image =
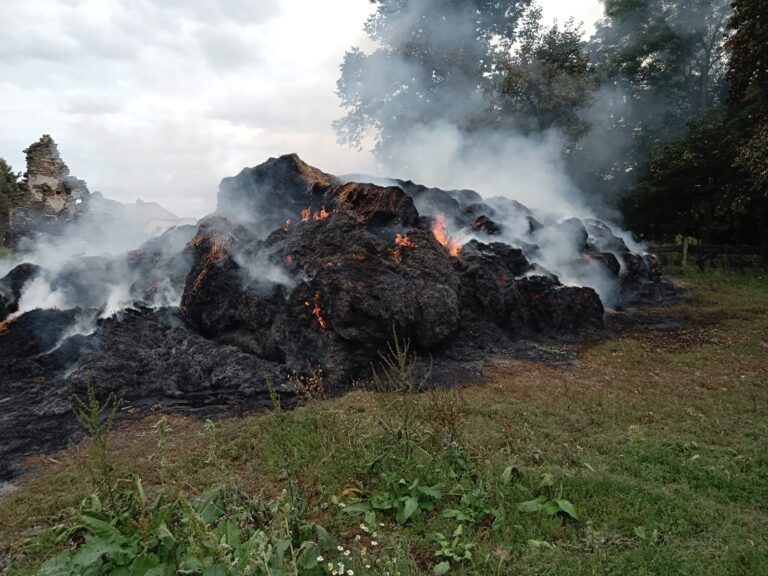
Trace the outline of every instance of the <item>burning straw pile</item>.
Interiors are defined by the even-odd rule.
[[[70,398],[91,382],[102,397],[113,391],[139,415],[154,405],[205,415],[232,406],[253,407],[270,403],[264,376],[270,376],[284,396],[296,394],[296,374],[324,373],[328,390],[344,390],[355,379],[365,379],[392,334],[411,339],[419,355],[455,365],[490,353],[513,341],[528,338],[579,338],[603,333],[606,300],[614,307],[641,300],[662,298],[670,292],[651,256],[634,252],[604,224],[596,220],[547,222],[512,200],[485,201],[471,190],[445,191],[400,181],[367,184],[366,179],[330,176],[291,155],[273,159],[221,182],[218,210],[195,227],[176,228],[123,256],[85,260],[46,278],[50,285],[74,295],[76,307],[17,312],[19,301],[45,271],[24,263],[0,280],[0,320],[16,319],[3,324],[0,387],[4,409],[0,425],[0,461],[61,446],[75,429]],[[131,282],[123,288],[132,303],[113,314],[103,314],[109,299],[98,278],[109,278],[117,270]],[[160,283],[179,293],[178,306],[158,306],[154,296]],[[551,246],[566,246],[569,258],[553,258]],[[594,280],[589,287],[574,285],[572,278]],[[559,269],[545,269],[546,262],[555,262]]]

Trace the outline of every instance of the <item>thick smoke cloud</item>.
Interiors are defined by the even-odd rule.
[[[569,284],[594,287],[608,305],[618,304],[618,282],[600,266],[581,259],[583,237],[562,222],[572,218],[589,219],[605,213],[603,202],[583,193],[571,178],[564,154],[569,144],[558,130],[523,134],[512,125],[502,125],[494,119],[493,80],[486,86],[478,85],[478,68],[489,67],[482,50],[489,46],[477,37],[477,24],[462,11],[467,5],[445,9],[439,18],[425,17],[425,11],[435,7],[429,0],[407,2],[407,8],[394,15],[388,13],[370,31],[382,45],[369,53],[356,49],[349,53],[339,86],[349,106],[347,116],[337,123],[341,138],[359,145],[362,125],[367,124],[375,139],[380,173],[446,189],[472,188],[502,215],[503,241],[525,249],[527,256]],[[586,119],[594,121],[595,130],[584,143],[595,160],[595,169],[612,165],[618,153],[627,152],[632,142],[617,142],[615,148],[598,141],[615,122],[624,122],[632,107],[613,90],[606,88],[597,93],[593,107],[583,112]],[[504,210],[504,200],[520,202],[532,209],[543,228],[531,231],[523,210]],[[644,248],[633,241],[631,235],[613,222],[612,229],[638,251]],[[600,116],[599,108],[610,101],[613,108],[607,120]],[[419,210],[435,216],[441,209],[421,204]],[[474,236],[466,234],[458,239],[465,242]],[[422,54],[420,42],[428,46]],[[433,50],[434,58],[423,55]],[[511,47],[499,45],[500,51]]]

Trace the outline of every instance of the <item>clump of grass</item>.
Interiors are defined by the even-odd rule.
[[[415,373],[417,359],[415,354],[411,353],[409,340],[404,338],[401,341],[393,327],[393,338],[387,345],[387,353],[380,354],[381,362],[379,369],[372,367],[372,377],[373,389],[378,392],[380,401],[379,424],[396,448],[395,453],[401,457],[406,467],[411,464],[419,435],[424,425],[421,415],[421,404],[415,398],[417,393],[425,389],[431,375],[431,367],[421,379],[417,378]]]
[[[114,491],[115,482],[113,466],[109,456],[109,434],[113,426],[115,416],[122,402],[118,400],[112,392],[103,404],[97,398],[92,384],[88,380],[85,400],[75,395],[72,402],[76,405],[74,412],[79,423],[91,438],[91,448],[89,462],[91,476],[94,486],[98,493],[107,498],[110,504],[115,508]],[[106,412],[106,417],[102,418],[102,414]]]

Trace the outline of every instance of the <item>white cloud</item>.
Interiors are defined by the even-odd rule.
[[[45,132],[53,135],[74,175],[87,180],[91,189],[123,201],[157,201],[178,214],[200,216],[213,209],[219,179],[278,154],[295,152],[326,170],[339,173],[375,170],[370,157],[337,145],[329,123],[340,114],[334,91],[340,63],[346,48],[366,42],[361,28],[372,7],[366,0],[40,0],[3,0],[3,31],[0,64],[0,154],[18,170],[23,170],[23,149]],[[573,3],[545,0],[546,18],[573,13]],[[594,0],[582,4],[594,7]]]

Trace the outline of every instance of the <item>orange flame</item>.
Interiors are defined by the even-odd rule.
[[[319,325],[322,330],[325,330],[327,328],[327,324],[321,313],[321,311],[319,303],[320,293],[319,291],[315,291],[314,295],[313,308],[311,313],[315,318]],[[308,307],[312,305],[309,301],[305,301],[304,305]]]
[[[284,232],[288,232],[291,225],[291,221],[290,219],[286,219],[282,228]]]
[[[330,215],[330,214],[323,205],[320,210],[312,212],[311,208],[302,209],[301,214],[301,222],[307,222],[311,220],[316,221],[327,219]]]
[[[313,218],[313,220],[317,221],[327,219],[330,215],[330,213],[326,211],[326,210],[325,206],[322,206],[321,210],[314,213]]]
[[[400,234],[396,234],[395,243],[397,246],[401,246],[411,248],[415,248],[417,247],[416,243],[411,240],[407,235],[404,236]]]
[[[292,255],[288,255],[284,257],[287,264],[291,264],[293,260],[293,259]]]
[[[392,258],[396,263],[400,263],[402,260],[402,250],[405,248],[416,248],[417,244],[410,239],[407,235],[396,234],[395,243],[395,247],[391,249]]]
[[[441,212],[435,218],[432,225],[432,232],[436,240],[444,247],[452,257],[458,257],[461,249],[461,245],[459,241],[447,234],[445,220],[445,214]]]
[[[321,311],[319,303],[320,293],[319,291],[315,291],[314,296],[314,303],[311,313],[315,318],[318,324],[322,330],[326,330],[327,324],[321,313]],[[310,306],[310,302],[306,301],[304,303],[305,306]]]

